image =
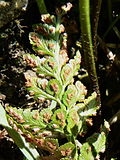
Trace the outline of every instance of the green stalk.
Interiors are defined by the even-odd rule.
[[[60,34],[59,32],[61,20],[61,16],[59,15],[57,18],[56,30],[56,34],[55,38],[56,40],[56,48],[55,52],[54,57],[57,63],[57,67],[58,65],[56,72],[56,76],[57,74],[56,79],[58,79],[58,80],[62,86],[62,81],[60,75],[61,69],[59,59],[60,46],[59,42]]]
[[[91,83],[92,89],[97,93],[98,97],[98,103],[100,106],[100,95],[98,81],[96,70],[95,61],[93,50],[92,38],[91,33],[90,16],[90,4],[89,0],[79,0],[79,5],[80,17],[81,31],[83,47],[84,55],[84,59],[86,68],[88,72]]]
[[[48,13],[46,7],[44,0],[36,0],[40,13],[41,14],[47,14]]]

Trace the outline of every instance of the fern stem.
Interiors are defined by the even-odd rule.
[[[93,36],[93,50],[95,58],[96,61],[97,59],[97,32],[98,28],[99,16],[101,8],[102,0],[94,0],[93,3],[94,3],[93,6],[94,11],[93,14],[93,20],[92,24],[93,30],[92,32]]]
[[[98,103],[100,106],[100,95],[98,81],[96,70],[94,55],[93,50],[92,38],[91,33],[90,16],[90,4],[89,0],[79,0],[79,5],[80,17],[81,31],[83,47],[84,55],[85,65],[89,75],[89,77],[91,81],[91,83],[93,90],[94,91],[96,92],[98,96],[97,95],[98,99]]]
[[[56,43],[56,48],[55,52],[54,57],[57,63],[57,67],[56,74],[56,76],[57,74],[56,79],[58,79],[58,80],[62,86],[62,81],[60,75],[61,70],[59,58],[60,46],[59,42],[60,40],[59,41],[60,35],[59,30],[60,28],[61,18],[60,14],[57,18],[56,29],[56,37],[55,35]]]
[[[44,0],[36,0],[39,10],[40,14],[47,14],[48,13],[46,7]]]

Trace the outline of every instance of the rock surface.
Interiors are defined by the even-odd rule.
[[[0,0],[0,28],[7,24],[8,23],[12,20],[18,17],[21,13],[25,11],[28,5],[28,1],[30,0],[11,0],[7,1],[3,0]]]

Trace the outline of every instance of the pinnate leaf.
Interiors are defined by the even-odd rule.
[[[58,97],[62,89],[62,87],[60,83],[57,79],[51,79],[51,81],[50,79],[46,88],[46,92],[50,94],[56,96],[54,97]]]
[[[71,109],[68,115],[67,120],[67,131],[72,134],[74,133],[76,135],[78,133],[78,128],[80,121],[79,115],[78,114],[76,110],[75,109]],[[76,131],[76,134],[75,133]]]
[[[67,88],[67,89],[64,94],[63,97],[63,103],[68,107],[73,107],[74,103],[75,104],[77,100],[77,90],[75,86],[76,85],[69,85]]]
[[[67,115],[65,110],[61,109],[57,109],[54,113],[51,119],[52,119],[52,123],[51,121],[52,126],[54,129],[55,130],[59,131],[59,130],[63,132],[63,130],[66,124],[66,117]]]
[[[68,143],[64,143],[66,144],[60,146],[59,148],[59,152],[60,151],[62,156],[65,157],[67,157],[71,155],[75,147],[75,145],[73,143],[69,142]]]
[[[76,55],[73,60],[72,58],[69,62],[68,64],[67,62],[67,64],[63,66],[61,73],[61,76],[64,84],[67,85],[70,83],[73,78],[74,75],[75,77],[76,73],[76,71],[77,73],[80,67],[81,59],[81,57],[79,51],[76,53]]]
[[[87,116],[85,117],[89,116],[96,115],[97,111],[99,108],[97,105],[97,103],[96,96],[97,96],[95,92],[94,93],[93,92],[91,96],[90,96],[86,99],[85,99],[84,103],[85,104],[80,107],[83,108],[78,111],[80,116]]]
[[[17,121],[18,124],[25,125],[29,125],[29,129],[30,127],[31,129],[37,127],[41,128],[45,128],[46,126],[46,125],[43,121],[43,120],[40,116],[38,111],[35,110],[31,111],[31,109],[20,109],[8,107],[7,110],[7,111],[12,118],[16,121]]]
[[[102,133],[95,133],[90,137],[86,140],[93,145],[95,150],[96,153],[97,151],[97,155],[99,152],[104,152],[105,150],[106,136],[104,132],[100,132]]]

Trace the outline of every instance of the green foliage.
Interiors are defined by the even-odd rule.
[[[105,150],[106,136],[106,135],[108,131],[106,129],[106,132],[104,132],[105,130],[103,132],[103,128],[109,129],[108,128],[108,124],[105,120],[104,125],[105,126],[101,129],[101,133],[95,133],[91,136],[88,138],[87,137],[86,143],[83,144],[80,151],[81,151],[81,153],[79,157],[79,160],[93,160],[96,158],[94,157],[99,157],[99,153],[102,152],[106,151]]]
[[[64,26],[61,23],[62,15],[70,6],[69,2],[66,7],[65,5],[57,14],[57,16],[52,16],[48,14],[42,15],[42,19],[43,23],[33,26],[34,32],[30,33],[29,38],[33,48],[36,54],[27,54],[23,57],[27,64],[34,70],[25,72],[26,86],[31,96],[42,103],[46,100],[50,100],[50,105],[46,108],[43,107],[40,111],[36,109],[21,109],[10,107],[6,107],[8,121],[12,127],[14,129],[35,147],[41,151],[39,156],[44,160],[48,155],[49,159],[68,160],[80,160],[95,159],[105,148],[106,132],[96,133],[87,139],[85,143],[81,144],[77,139],[78,137],[83,136],[87,133],[87,129],[90,124],[91,126],[91,116],[95,116],[99,107],[97,106],[96,93],[92,93],[91,96],[87,97],[87,91],[85,86],[79,81],[77,79],[78,72],[80,68],[81,58],[80,52],[78,50],[75,56],[69,60],[67,50],[67,35],[65,32]],[[47,156],[41,152],[48,152]]]
[[[31,145],[25,141],[24,137],[19,134],[18,130],[15,130],[15,128],[17,128],[15,124],[14,125],[13,129],[10,124],[9,126],[9,124],[7,118],[6,112],[5,111],[1,104],[0,105],[0,125],[4,126],[4,127],[7,131],[9,135],[14,141],[24,155],[28,160],[37,160],[39,157],[39,155],[37,151],[34,146]]]

